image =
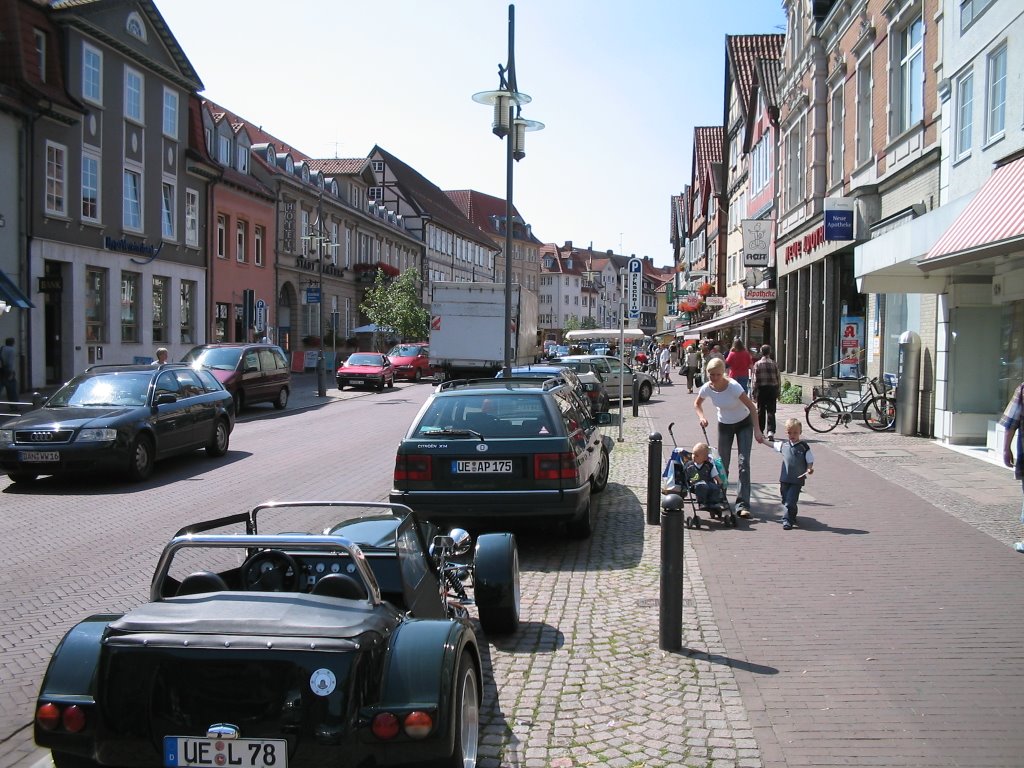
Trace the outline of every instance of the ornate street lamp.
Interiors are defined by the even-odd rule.
[[[543,123],[522,118],[521,107],[531,101],[531,97],[518,91],[515,72],[514,51],[514,5],[509,4],[508,58],[506,66],[498,65],[499,89],[476,93],[472,97],[476,102],[493,106],[492,132],[500,139],[505,138],[507,142],[506,169],[506,201],[504,257],[505,269],[505,301],[504,314],[505,330],[503,376],[507,378],[511,377],[512,355],[512,258],[513,220],[513,160],[519,161],[525,157],[525,132],[543,129]]]

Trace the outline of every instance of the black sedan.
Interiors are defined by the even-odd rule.
[[[144,480],[152,473],[156,460],[205,447],[208,456],[219,457],[227,452],[234,423],[233,398],[209,371],[175,363],[160,365],[93,366],[64,385],[40,408],[0,425],[0,468],[15,482],[31,482],[41,475],[56,475],[110,469],[134,480]]]
[[[441,533],[402,506],[377,503],[309,501],[265,504],[245,513],[199,523],[179,531],[164,548],[151,583],[150,601],[122,615],[94,615],[71,629],[54,652],[39,693],[34,722],[35,742],[51,751],[55,768],[114,766],[244,766],[248,768],[286,768],[425,764],[469,768],[477,763],[480,707],[484,696],[481,648],[465,607],[471,603],[462,581],[471,581],[484,629],[515,630],[519,620],[518,554],[512,534],[481,535],[474,550],[465,530]],[[265,534],[261,527],[291,533]]]

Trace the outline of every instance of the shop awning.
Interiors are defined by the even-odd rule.
[[[917,261],[918,267],[925,271],[1005,254],[1024,249],[1024,158],[1020,158],[995,170],[976,195],[924,258]]]
[[[0,270],[0,299],[12,306],[24,309],[34,308],[34,304],[30,300],[4,272]]]
[[[681,330],[686,334],[701,333],[731,326],[736,324],[768,313],[768,301],[755,305],[749,305],[741,310],[726,316],[720,316],[708,321]]]

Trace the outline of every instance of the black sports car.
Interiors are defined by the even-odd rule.
[[[481,535],[471,556],[469,534],[457,529],[443,535],[401,505],[357,502],[283,502],[263,504],[249,512],[196,524],[180,530],[165,547],[152,580],[150,601],[123,615],[93,615],[70,630],[53,654],[37,702],[34,733],[37,744],[50,749],[56,768],[115,766],[245,766],[249,768],[293,768],[330,765],[381,766],[423,762],[462,768],[476,764],[482,691],[480,649],[465,607],[470,601],[465,586],[471,584],[485,631],[514,631],[519,621],[518,554],[512,534]],[[266,527],[312,528],[324,533],[259,533],[258,521]],[[321,529],[320,518],[340,521]]]

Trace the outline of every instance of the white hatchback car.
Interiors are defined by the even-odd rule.
[[[622,381],[623,399],[632,399],[632,389],[634,376],[638,384],[639,402],[646,402],[650,399],[657,384],[654,377],[621,363],[618,357],[598,355],[570,355],[560,357],[550,361],[553,365],[563,361],[574,361],[587,362],[593,364],[600,374],[603,380],[609,396],[613,400],[619,400],[620,379]]]

